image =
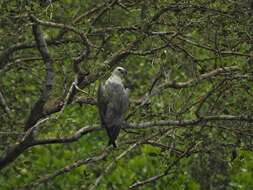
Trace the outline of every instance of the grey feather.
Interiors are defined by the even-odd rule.
[[[112,145],[116,148],[116,144],[115,142],[119,134],[121,126],[122,126],[124,119],[124,113],[127,111],[128,107],[128,99],[129,90],[125,89],[124,84],[123,86],[122,80],[123,74],[119,72],[117,72],[119,68],[124,69],[120,67],[117,67],[114,71],[111,76],[104,84],[100,83],[98,90],[97,98],[100,117],[102,128],[103,126],[106,130],[109,138],[109,145],[113,144]]]

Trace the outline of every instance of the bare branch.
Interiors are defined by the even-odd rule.
[[[136,123],[127,124],[126,123],[125,128],[147,128],[156,127],[161,126],[159,127],[168,126],[180,126],[182,127],[187,126],[191,126],[199,124],[202,120],[198,119],[196,120],[165,120],[155,121],[151,121],[139,123],[138,124]]]
[[[104,2],[100,4],[88,11],[80,15],[73,20],[73,23],[77,23],[81,21],[84,17],[88,17],[97,12],[106,5],[105,4]]]
[[[204,116],[203,119],[207,121],[215,121],[213,122],[218,121],[236,121],[247,122],[251,123],[253,122],[253,118],[248,116],[242,116],[226,115],[216,115],[214,116]]]
[[[177,38],[187,43],[200,48],[203,49],[207,49],[205,50],[211,51],[220,55],[230,55],[235,56],[250,57],[252,58],[253,56],[253,54],[249,54],[240,52],[226,51],[220,51],[216,49],[214,49],[210,47],[200,44],[199,44],[195,42],[190,40],[183,37],[179,37]]]
[[[17,51],[22,50],[23,50],[31,48],[35,48],[36,47],[36,43],[32,42],[33,43],[24,42],[26,43],[19,43],[11,46],[5,49],[0,55],[0,71],[2,71],[9,63],[7,62],[11,61],[10,56]],[[77,40],[71,39],[48,39],[47,38],[46,43],[51,46],[52,45],[56,45],[73,42],[77,42]]]
[[[161,90],[167,88],[176,88],[174,89],[186,88],[190,87],[196,84],[201,81],[212,78],[213,77],[222,74],[226,73],[230,73],[241,70],[240,69],[240,68],[236,66],[232,66],[230,67],[218,68],[218,69],[211,71],[207,73],[203,74],[196,78],[192,79],[189,80],[185,82],[181,82],[169,81],[159,86],[158,89]]]
[[[34,140],[34,141],[31,146],[47,144],[65,143],[70,143],[79,140],[82,136],[92,132],[99,131],[103,129],[97,126],[99,125],[95,125],[93,126],[86,126],[80,129],[74,134],[67,137],[56,138],[41,140]]]
[[[9,117],[10,118],[12,118],[12,115],[11,110],[8,105],[2,93],[1,92],[0,90],[0,107],[1,105]]]
[[[103,7],[103,9],[101,9],[94,19],[93,18],[92,25],[93,25],[97,24],[96,23],[103,14],[110,9],[114,7],[113,6],[117,3],[118,0],[113,0],[113,1],[109,3],[105,3]]]

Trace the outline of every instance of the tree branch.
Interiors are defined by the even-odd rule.
[[[89,133],[97,131],[102,130],[98,125],[90,126],[86,126],[80,129],[74,134],[64,138],[56,138],[40,140],[35,140],[30,138],[33,133],[38,127],[43,122],[49,118],[46,118],[38,122],[35,126],[34,126],[27,131],[25,136],[21,142],[16,145],[9,151],[0,160],[0,170],[7,165],[13,161],[28,148],[33,146],[45,144],[68,143],[70,143],[79,140],[83,136]],[[253,118],[243,116],[223,115],[217,116],[206,116],[199,119],[191,120],[169,120],[151,121],[139,123],[124,124],[123,128],[130,128],[137,129],[157,127],[173,127],[173,128],[197,126],[202,125],[200,124],[208,122],[227,121],[253,122]]]
[[[57,138],[48,139],[42,140],[34,140],[34,141],[31,146],[41,145],[45,144],[49,144],[64,143],[70,143],[78,140],[83,136],[89,133],[102,130],[103,129],[97,126],[99,125],[95,125],[93,126],[86,126],[80,129],[74,134],[67,137]]]
[[[241,70],[240,69],[240,68],[236,66],[232,66],[230,67],[218,68],[218,69],[211,71],[207,73],[203,74],[196,78],[192,79],[189,80],[185,82],[181,82],[169,81],[163,84],[158,87],[159,91],[163,89],[169,88],[173,88],[178,89],[191,87],[198,83],[198,82],[209,79],[215,76],[226,73],[230,73]]]
[[[2,51],[2,53],[0,55],[0,71],[2,71],[6,66],[10,60],[11,55],[17,51],[31,48],[35,48],[36,47],[36,43],[32,42],[33,43],[24,42],[26,43],[19,43],[11,46]],[[49,45],[58,45],[60,44],[73,42],[77,42],[77,40],[69,39],[47,39],[46,42]]]
[[[45,79],[45,83],[42,94],[41,95],[39,99],[35,104],[31,111],[30,115],[25,125],[25,130],[27,130],[32,126],[41,118],[44,116],[43,109],[44,111],[44,106],[50,95],[51,90],[52,90],[54,74],[52,63],[52,60],[49,54],[49,52],[46,41],[45,40],[39,25],[34,23],[33,27],[33,31],[37,45],[37,47],[43,59],[45,65],[46,73]]]
[[[2,106],[4,110],[7,114],[9,117],[10,118],[12,118],[12,114],[10,109],[1,91],[0,92],[0,106]]]

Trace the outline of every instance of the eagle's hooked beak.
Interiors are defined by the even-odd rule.
[[[127,70],[124,70],[124,75],[127,76],[128,74]]]

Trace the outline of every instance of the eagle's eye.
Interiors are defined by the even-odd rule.
[[[117,69],[123,74],[124,74],[124,70],[122,69]]]

